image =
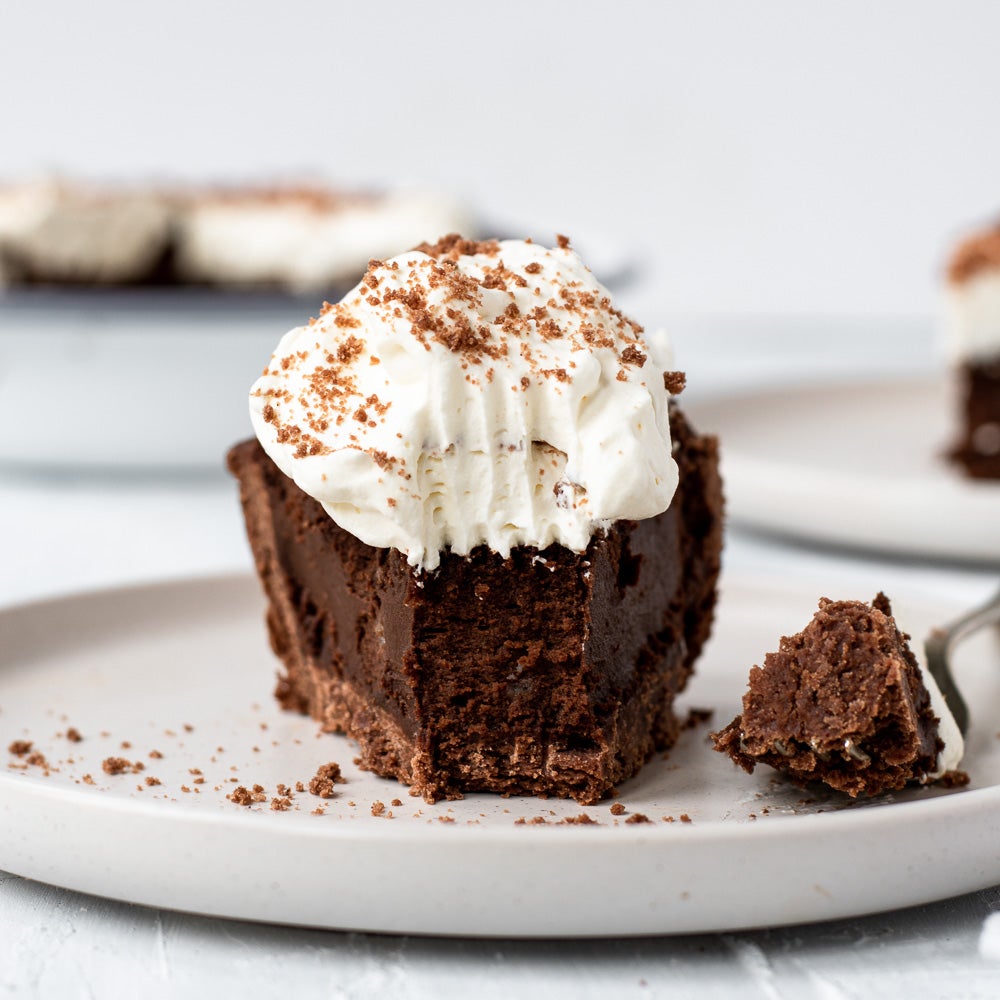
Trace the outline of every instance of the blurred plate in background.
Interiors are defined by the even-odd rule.
[[[739,394],[694,402],[685,408],[700,430],[719,434],[728,514],[733,523],[808,541],[915,557],[931,557],[1000,564],[1000,483],[967,480],[943,458],[957,421],[946,377],[921,376],[878,381],[857,380]]]
[[[226,447],[249,434],[247,393],[283,332],[317,313],[321,297],[187,290],[105,290],[8,292],[0,300],[0,387],[8,414],[7,429],[0,439],[0,462],[26,467],[51,466],[105,468],[221,467]]]

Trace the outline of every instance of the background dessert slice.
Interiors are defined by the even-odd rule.
[[[592,803],[677,736],[672,704],[710,631],[721,547],[721,497],[715,440],[692,432],[670,397],[682,387],[663,342],[623,316],[565,242],[553,251],[522,241],[471,243],[455,237],[371,267],[360,287],[311,323],[288,333],[250,397],[259,442],[247,442],[230,452],[230,467],[240,480],[249,536],[267,596],[272,645],[286,667],[278,697],[358,740],[364,765],[412,784],[412,792],[434,798],[473,790],[568,795]]]
[[[956,378],[960,427],[950,455],[973,478],[1000,479],[1000,226],[995,226],[968,239],[958,246],[949,265],[946,305],[946,329],[947,347]]]
[[[175,268],[180,282],[241,287],[275,287],[297,292],[342,289],[356,282],[364,272],[370,259],[394,255],[432,234],[440,236],[455,230],[468,228],[470,221],[464,209],[452,199],[416,191],[399,191],[382,194],[342,192],[316,186],[218,190],[186,198],[177,213]]]
[[[128,285],[147,282],[159,271],[170,252],[172,213],[171,201],[160,191],[130,187],[110,188],[53,181],[40,181],[0,187],[0,284]]]
[[[855,797],[900,789],[910,782],[927,782],[957,767],[963,751],[961,736],[931,676],[922,672],[904,633],[899,632],[887,598],[880,593],[870,606],[862,602],[821,600],[815,616],[801,633],[781,639],[778,651],[766,654],[763,667],[752,667],[742,714],[713,736],[714,746],[751,774],[758,763],[769,764],[799,784],[817,781]]]
[[[322,185],[275,185],[267,187],[85,183],[60,180],[40,180],[0,186],[0,285],[189,286],[330,293],[353,284],[364,272],[370,258],[398,253],[430,234],[441,235],[470,223],[465,210],[455,199],[414,190],[399,190],[385,193],[346,191]]]

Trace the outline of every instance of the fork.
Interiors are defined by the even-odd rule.
[[[946,626],[932,629],[925,642],[925,652],[928,670],[936,682],[963,736],[967,734],[969,722],[968,705],[959,690],[951,669],[951,657],[955,646],[974,632],[989,625],[1000,623],[1000,590],[984,603]]]

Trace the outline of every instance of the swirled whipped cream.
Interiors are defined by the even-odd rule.
[[[325,305],[319,317],[285,335],[250,396],[252,422],[263,447],[280,469],[317,500],[340,526],[372,546],[397,548],[416,569],[434,570],[446,548],[463,556],[482,543],[506,557],[514,546],[546,547],[553,542],[583,552],[593,535],[617,520],[650,518],[668,508],[678,480],[668,425],[670,351],[663,334],[649,335],[613,307],[610,297],[562,237],[554,250],[526,241],[473,243],[452,237],[384,261],[372,261],[364,280],[336,305]]]

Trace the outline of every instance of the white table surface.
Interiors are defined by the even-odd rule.
[[[1000,948],[997,928],[983,934],[985,921],[1000,910],[1000,887],[916,909],[814,926],[692,937],[574,942],[444,940],[338,933],[254,925],[148,909],[76,894],[0,873],[0,993],[13,996],[105,997],[229,996],[432,997],[664,997],[831,998],[928,996],[972,998],[1000,996]],[[96,476],[56,470],[0,470],[0,506],[3,540],[0,605],[127,582],[203,575],[250,568],[234,486],[220,470],[175,477]],[[844,347],[870,341],[863,323],[833,339],[819,335],[798,342],[789,328],[761,324],[754,328],[691,321],[676,339],[683,367],[701,373],[699,392],[724,391],[767,379],[817,379],[857,371],[857,355]],[[872,582],[869,588],[941,594],[972,603],[994,588],[999,570],[881,559],[798,546],[730,530],[725,565],[767,573],[804,572],[835,582],[840,577]],[[929,326],[914,337],[912,328],[882,324],[874,351],[896,370],[907,372],[933,363]],[[756,349],[771,339],[770,362]]]

